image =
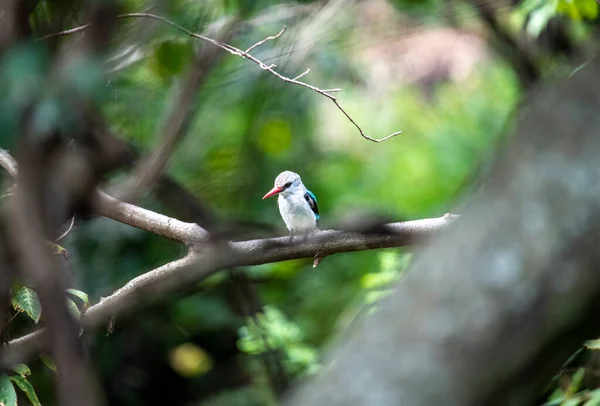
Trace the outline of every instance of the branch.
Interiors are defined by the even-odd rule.
[[[98,190],[94,199],[94,208],[95,212],[101,215],[142,230],[146,231],[180,242],[189,246],[193,246],[198,244],[205,240],[208,236],[208,232],[195,223],[188,223],[148,210],[132,204],[126,203],[112,197],[100,190]]]
[[[7,150],[0,148],[0,164],[10,175],[15,180],[17,176],[17,162],[10,154]]]
[[[433,234],[446,228],[453,220],[452,215],[443,217],[387,224],[383,227],[387,233],[373,234],[364,234],[333,230],[319,231],[310,236],[306,243],[289,245],[287,237],[253,240],[217,245],[200,250],[193,250],[184,258],[171,262],[137,277],[97,304],[89,308],[81,320],[83,326],[89,330],[97,328],[107,323],[109,317],[132,312],[151,301],[187,287],[223,269],[239,266],[248,266],[302,258],[312,258],[316,255],[328,256],[338,253],[405,246],[420,242]],[[23,361],[41,349],[44,333],[39,330],[23,337],[10,341],[2,359],[2,365]],[[180,229],[178,233],[185,233],[184,229]],[[175,226],[172,222],[173,229],[182,225]]]
[[[160,141],[154,150],[133,169],[133,179],[124,181],[124,196],[119,196],[124,200],[136,200],[140,192],[151,187],[165,167],[170,156],[185,134],[192,117],[192,105],[199,88],[218,59],[219,54],[214,47],[202,47],[195,56],[185,78],[181,81],[180,86],[169,115],[159,132]],[[234,32],[236,21],[231,21],[224,30],[223,38],[227,40]]]
[[[356,128],[362,137],[373,142],[379,143],[403,133],[398,131],[380,139],[376,139],[366,135],[360,126],[351,117],[340,104],[335,96],[329,94],[343,90],[338,88],[328,89],[322,89],[299,80],[297,80],[307,74],[308,70],[294,78],[289,78],[274,70],[275,65],[267,65],[260,60],[248,52],[270,40],[277,38],[284,33],[285,28],[278,34],[260,41],[244,51],[228,44],[191,31],[179,25],[164,17],[148,13],[128,13],[117,16],[118,19],[135,18],[146,18],[160,21],[173,27],[191,37],[210,43],[231,54],[251,61],[258,65],[263,70],[267,71],[282,81],[307,88],[331,100],[334,104],[348,119]],[[86,30],[92,24],[88,24],[71,29],[47,35],[37,40],[44,40],[53,37],[67,35]]]

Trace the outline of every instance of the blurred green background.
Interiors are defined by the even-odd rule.
[[[399,130],[404,133],[379,145],[364,139],[332,102],[308,89],[284,83],[248,61],[225,53],[201,88],[188,133],[171,158],[166,171],[223,221],[251,220],[285,232],[274,200],[260,200],[280,171],[294,170],[317,196],[324,229],[355,213],[377,213],[396,221],[440,216],[460,209],[459,202],[482,166],[507,134],[521,91],[513,70],[488,47],[475,12],[466,4],[456,3],[451,11],[443,1],[291,2],[264,1],[254,2],[176,0],[152,5],[134,0],[124,3],[124,11],[147,11],[162,15],[191,30],[202,33],[226,17],[240,12],[248,22],[231,42],[243,49],[287,26],[285,35],[256,49],[253,54],[291,78],[311,68],[303,80],[321,88],[343,88],[337,99],[368,135],[377,139]],[[361,315],[371,313],[410,263],[411,248],[339,254],[325,259],[315,270],[309,258],[221,272],[176,297],[168,297],[131,316],[117,317],[112,335],[102,331],[89,336],[89,356],[105,388],[110,405],[189,404],[240,406],[276,404],[276,389],[319,372],[325,351]],[[111,45],[108,76],[102,78],[96,101],[114,132],[144,152],[154,147],[182,73],[201,43],[165,25],[138,20],[120,21]],[[186,253],[178,243],[99,217],[77,227],[64,243],[70,254],[69,267],[78,285],[95,303],[135,277]],[[43,404],[52,404],[51,371],[36,361],[31,379]],[[140,205],[174,217],[179,215],[147,195]],[[264,313],[248,317],[263,305]]]

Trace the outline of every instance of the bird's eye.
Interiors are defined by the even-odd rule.
[[[284,188],[289,188],[291,186],[292,182],[287,182],[284,186]]]

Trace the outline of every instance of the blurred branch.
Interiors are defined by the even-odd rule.
[[[255,265],[301,258],[311,258],[318,254],[326,256],[338,253],[404,246],[417,243],[445,228],[454,220],[451,216],[387,224],[383,227],[387,233],[369,234],[330,230],[315,232],[306,243],[290,245],[288,237],[233,242],[205,247],[194,247],[184,258],[174,261],[134,278],[121,288],[95,305],[89,308],[81,320],[86,329],[98,328],[108,322],[109,317],[134,311],[146,303],[190,286],[221,270],[239,266]],[[41,349],[43,332],[37,331],[23,337],[10,341],[2,360],[3,365],[22,361]],[[182,226],[172,219],[171,228]],[[131,209],[129,217],[135,217],[137,211]],[[179,229],[178,233],[185,234],[185,229]]]
[[[283,34],[283,30],[275,36],[268,37],[248,48],[247,52],[220,41],[191,31],[179,25],[164,17],[148,13],[129,13],[119,15],[117,18],[123,19],[128,18],[146,18],[160,21],[173,27],[191,37],[210,43],[231,54],[251,61],[258,65],[263,70],[267,71],[282,81],[307,88],[331,100],[335,105],[357,129],[363,138],[378,143],[401,134],[401,131],[395,132],[381,139],[376,139],[366,135],[362,129],[340,104],[336,97],[329,93],[338,92],[342,90],[341,88],[322,89],[299,80],[297,80],[307,74],[308,70],[294,78],[290,78],[281,74],[274,69],[277,66],[273,64],[268,65],[263,62],[248,52],[249,51],[263,44],[269,40],[277,38]],[[90,27],[91,23],[72,29],[51,34],[40,38],[41,40],[57,36],[61,36],[83,31]]]
[[[17,162],[10,154],[7,150],[0,148],[0,165],[10,174],[13,179],[16,179],[17,175]]]
[[[208,46],[200,49],[195,56],[185,78],[181,81],[179,90],[174,101],[169,115],[159,132],[161,140],[152,153],[146,158],[142,158],[133,171],[133,179],[124,182],[122,200],[136,200],[140,193],[153,185],[166,165],[169,158],[176,146],[184,136],[191,120],[193,102],[200,86],[207,76],[209,72],[216,63],[220,54],[217,48]],[[222,35],[222,40],[227,41],[232,35],[235,30],[237,20],[233,20],[226,26]],[[120,15],[121,19],[129,15]],[[213,40],[218,44],[221,40]]]
[[[103,216],[120,222],[182,243],[190,246],[199,244],[208,237],[208,232],[197,224],[184,222],[119,200],[98,189],[93,199],[94,208],[95,212]],[[0,148],[0,166],[7,170],[12,177],[16,179],[17,175],[17,164],[13,157],[5,150]]]

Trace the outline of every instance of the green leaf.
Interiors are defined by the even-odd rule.
[[[72,299],[68,298],[66,300],[68,310],[74,317],[78,319],[80,317],[81,313],[77,305]]]
[[[160,42],[154,49],[153,56],[151,60],[151,65],[155,73],[163,79],[167,80],[172,77],[179,74],[184,68],[189,60],[193,52],[192,42],[188,39],[173,39]]]
[[[600,389],[596,389],[588,393],[589,398],[588,399],[583,405],[584,406],[600,406]]]
[[[50,242],[47,242],[48,247],[50,248],[53,255],[61,255],[66,259],[68,259],[68,251],[63,247],[58,244]]]
[[[582,15],[586,18],[592,20],[596,19],[598,15],[598,11],[599,5],[596,0],[575,0],[574,2],[581,12]]]
[[[42,309],[37,295],[33,289],[27,287],[23,287],[14,294],[11,300],[12,305],[15,310],[20,311],[25,311],[29,317],[33,319],[35,323],[38,323],[40,318]]]
[[[385,287],[397,282],[401,279],[401,275],[399,272],[392,271],[383,272],[373,273],[364,274],[360,279],[360,284],[362,288],[367,289],[371,289]]]
[[[82,301],[86,310],[89,306],[89,300],[88,296],[85,292],[75,289],[67,289],[67,292],[72,295],[75,296],[81,300],[83,300]]]
[[[11,369],[18,374],[23,377],[25,377],[31,374],[30,368],[27,365],[23,364],[19,364],[12,366]]]
[[[33,387],[29,381],[21,376],[16,375],[9,378],[25,393],[27,397],[31,402],[33,406],[42,406]]]
[[[546,27],[550,19],[554,17],[557,13],[555,7],[551,4],[547,4],[547,5],[538,9],[534,10],[530,13],[529,20],[526,27],[526,31],[528,35],[534,38],[537,38],[545,27]]]
[[[51,370],[58,375],[57,368],[54,362],[47,354],[43,353],[42,352],[39,356],[41,361]]]
[[[566,397],[570,397],[572,396],[578,391],[585,376],[585,369],[583,368],[579,368],[573,375],[571,378],[571,382],[566,391],[565,394]]]
[[[0,377],[0,405],[7,406],[17,406],[17,396],[14,388],[10,380],[7,375],[3,374]]]

